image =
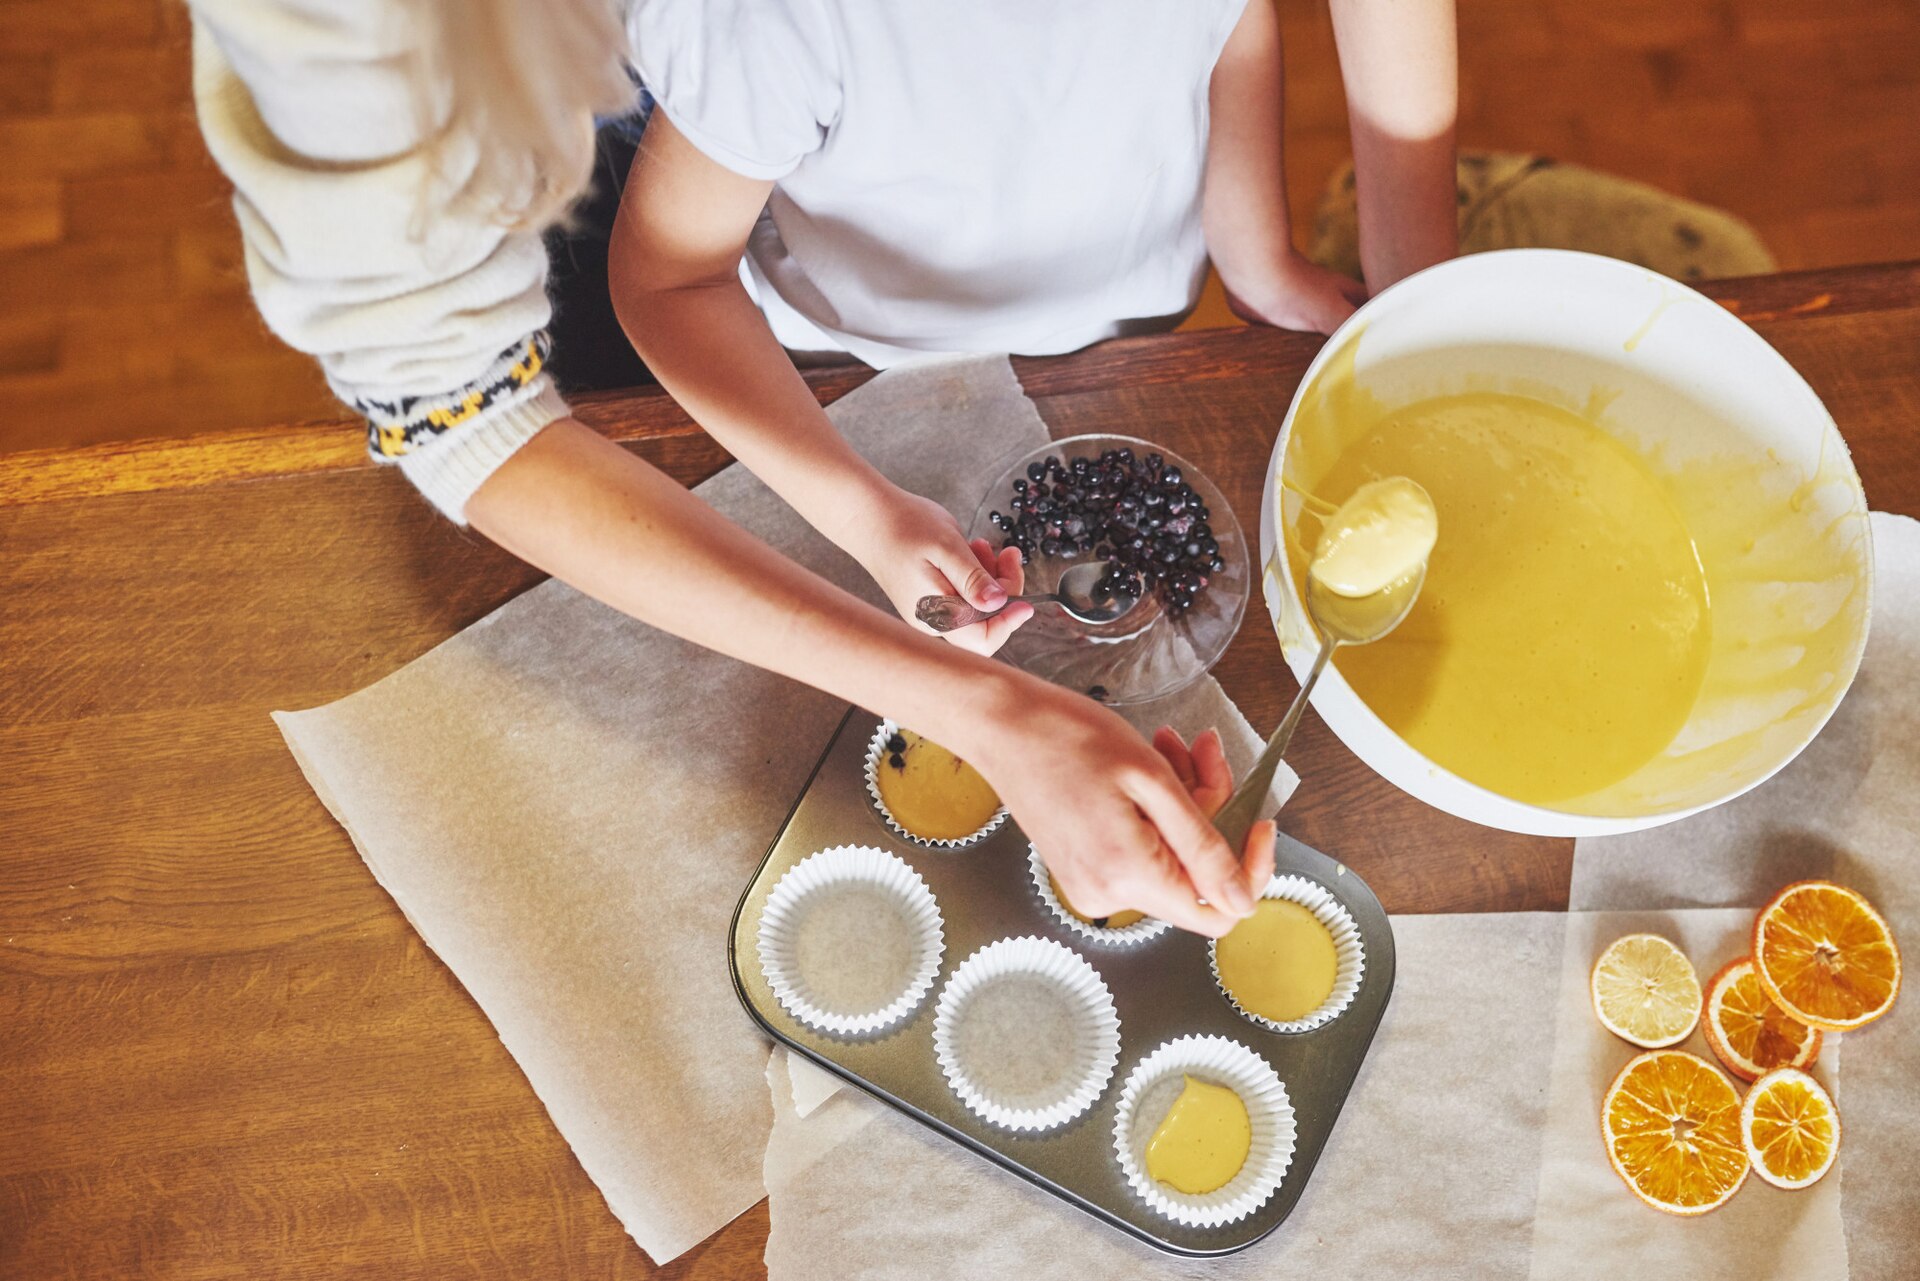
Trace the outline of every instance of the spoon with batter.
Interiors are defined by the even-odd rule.
[[[1424,582],[1428,559],[1437,538],[1437,512],[1425,489],[1407,477],[1392,477],[1362,485],[1342,506],[1323,516],[1324,524],[1306,575],[1306,608],[1323,642],[1295,699],[1249,773],[1214,821],[1232,849],[1241,848],[1272,783],[1272,778],[1322,673],[1339,646],[1371,644],[1393,631],[1410,613]]]

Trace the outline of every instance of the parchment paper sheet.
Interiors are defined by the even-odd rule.
[[[1739,909],[1692,909],[1648,912],[1576,912],[1569,915],[1557,1005],[1558,1010],[1530,1275],[1536,1281],[1589,1276],[1596,1260],[1603,1260],[1609,1276],[1684,1278],[1688,1281],[1752,1281],[1774,1277],[1808,1281],[1846,1281],[1847,1255],[1840,1215],[1842,1188],[1837,1169],[1806,1191],[1783,1192],[1753,1175],[1725,1206],[1699,1219],[1684,1220],[1647,1208],[1626,1190],[1606,1159],[1599,1128],[1600,1103],[1610,1083],[1638,1051],[1602,1028],[1590,1011],[1589,976],[1592,963],[1609,943],[1627,933],[1650,932],[1664,935],[1682,947],[1704,981],[1724,963],[1746,953],[1752,912]],[[1842,1096],[1838,1038],[1826,1041],[1814,1071],[1844,1112],[1850,1100]],[[1698,1030],[1681,1047],[1719,1066]]]
[[[643,1249],[662,1262],[698,1242],[759,1199],[767,1129],[766,1042],[738,1005],[726,968],[726,929],[737,898],[845,709],[816,691],[675,640],[550,581],[521,596],[392,676],[329,707],[276,717],[309,779],[411,922],[473,994],[614,1211]],[[966,516],[1002,468],[1047,435],[1003,358],[928,365],[881,376],[831,408],[838,427],[888,476]],[[698,490],[717,509],[827,578],[878,602],[871,580],[749,474],[734,466]]]
[[[1920,955],[1920,522],[1875,512],[1875,603],[1869,643],[1856,684],[1819,738],[1784,772],[1741,799],[1700,816],[1648,832],[1576,842],[1572,894],[1574,908],[1655,908],[1700,905],[1760,906],[1789,881],[1814,877],[1831,878],[1864,892],[1892,924],[1909,969]],[[1844,1038],[1845,1095],[1840,1104],[1845,1127],[1839,1171],[1845,1178],[1841,1207],[1853,1277],[1860,1281],[1904,1281],[1920,1274],[1920,1025],[1920,1007],[1907,992],[1885,1018]]]
[[[616,1215],[647,1254],[662,1262],[696,1244],[759,1199],[768,1127],[767,1043],[739,1006],[726,969],[726,934],[733,906],[845,709],[828,696],[672,639],[551,582],[531,590],[392,676],[323,709],[275,716],[310,782],[415,928],[474,996]],[[989,482],[1047,434],[1003,357],[917,365],[882,375],[829,409],[839,428],[883,473],[968,519]],[[870,579],[749,474],[734,466],[697,490],[715,508],[825,577],[880,604]],[[1226,703],[1209,680],[1173,709],[1147,709],[1191,733]],[[834,1078],[796,1063],[803,1110],[832,1094]],[[1235,712],[1227,741],[1243,767],[1250,733]]]
[[[846,1089],[803,1120],[775,1087],[776,1121],[766,1163],[772,1222],[767,1258],[771,1281],[915,1277],[917,1281],[1082,1278],[1429,1278],[1483,1281],[1525,1279],[1565,916],[1546,913],[1396,918],[1399,976],[1385,1021],[1318,1169],[1293,1215],[1275,1236],[1242,1254],[1214,1262],[1176,1260],[1138,1244],[858,1093]]]
[[[1841,1169],[1811,1191],[1784,1194],[1755,1180],[1708,1220],[1682,1225],[1638,1204],[1607,1167],[1598,1134],[1598,1094],[1633,1051],[1598,1029],[1587,1010],[1585,974],[1598,947],[1622,932],[1657,926],[1686,946],[1706,975],[1736,953],[1749,910],[1396,917],[1399,969],[1394,1001],[1333,1138],[1295,1213],[1274,1239],[1222,1262],[1187,1262],[1156,1255],[850,1090],[803,1118],[775,1091],[776,1121],[766,1166],[772,1225],[767,1258],[772,1281],[873,1277],[960,1278],[1330,1277],[1537,1278],[1620,1276],[1846,1277],[1869,1278],[1909,1278],[1920,1217],[1920,1090],[1905,1010],[1846,1041],[1847,1083],[1840,1095],[1837,1042],[1816,1068],[1850,1116]],[[1788,772],[1731,807],[1651,833],[1576,846],[1574,907],[1665,908],[1757,903],[1787,879],[1831,873],[1871,894],[1907,939],[1920,936],[1920,761],[1920,661],[1920,526],[1876,514],[1877,598],[1874,639],[1855,690],[1820,740]]]

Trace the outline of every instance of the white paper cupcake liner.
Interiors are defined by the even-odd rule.
[[[1295,1147],[1295,1117],[1284,1085],[1268,1063],[1249,1048],[1222,1036],[1188,1035],[1163,1044],[1138,1063],[1124,1081],[1116,1107],[1114,1138],[1115,1155],[1130,1186],[1155,1212],[1187,1226],[1203,1228],[1231,1224],[1255,1212],[1280,1187],[1289,1168]],[[1250,1152],[1238,1174],[1218,1190],[1197,1195],[1183,1193],[1152,1178],[1146,1171],[1145,1147],[1181,1092],[1187,1075],[1232,1089],[1247,1107],[1251,1130]]]
[[[865,780],[874,808],[890,830],[903,839],[920,846],[939,849],[960,849],[977,843],[998,829],[1008,818],[1008,810],[1003,804],[984,825],[966,837],[954,839],[929,838],[911,832],[898,822],[885,803],[878,786],[878,768],[887,755],[886,742],[899,728],[893,721],[887,720],[881,722],[869,744],[865,762]]]
[[[1096,944],[1113,947],[1131,947],[1158,936],[1171,928],[1167,921],[1149,917],[1122,927],[1097,926],[1072,914],[1053,889],[1047,869],[1036,848],[1030,845],[1028,863],[1031,882],[1042,903],[1056,920],[1080,936]]]
[[[757,936],[761,970],[782,1007],[810,1028],[846,1036],[870,1035],[897,1023],[923,1001],[937,976],[944,951],[943,922],[934,896],[920,876],[894,854],[867,846],[835,846],[810,855],[788,870],[773,887],[761,915]],[[816,919],[822,910],[832,911],[836,896],[843,896],[844,921]],[[874,906],[895,913],[892,922],[874,917]]]
[[[1001,939],[974,952],[954,971],[936,1000],[933,1037],[936,1057],[952,1090],[973,1113],[993,1125],[1016,1131],[1042,1131],[1056,1128],[1085,1112],[1107,1087],[1119,1058],[1119,1022],[1110,991],[1089,963],[1061,943],[1033,936]]]
[[[1330,931],[1336,952],[1336,971],[1333,988],[1323,1003],[1300,1019],[1285,1021],[1270,1019],[1242,1007],[1221,979],[1217,956],[1217,941],[1208,943],[1209,964],[1217,987],[1237,1012],[1250,1021],[1277,1032],[1300,1033],[1325,1025],[1348,1008],[1364,976],[1364,948],[1357,924],[1336,897],[1318,882],[1294,874],[1279,874],[1271,879],[1260,897],[1295,902],[1306,908]]]

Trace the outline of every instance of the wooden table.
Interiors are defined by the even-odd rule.
[[[353,427],[317,423],[278,431],[0,459],[0,1277],[620,1277],[657,1275],[624,1235],[464,989],[420,942],[304,782],[266,713],[329,702],[392,671],[537,581],[535,572],[435,517],[395,474],[366,465]],[[1163,441],[1214,476],[1251,529],[1269,446],[1318,339],[1262,329],[1122,340],[1071,357],[1015,363],[1055,434],[1118,429]],[[1847,436],[1875,508],[1920,514],[1920,263],[1726,282],[1707,291],[1754,324],[1814,384]],[[1387,787],[1310,716],[1290,756],[1306,782],[1283,816],[1283,828],[1359,869],[1393,912],[1559,909],[1566,904],[1571,843],[1502,834],[1449,818]],[[726,459],[656,392],[594,398],[580,414],[691,483]],[[1293,693],[1258,604],[1217,675],[1263,732]],[[765,1203],[657,1276],[760,1276]],[[823,400],[857,386],[865,374],[837,370],[814,378]]]

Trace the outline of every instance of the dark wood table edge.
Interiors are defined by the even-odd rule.
[[[361,420],[342,417],[176,438],[144,439],[65,449],[28,450],[0,456],[0,507],[121,494],[186,489],[286,476],[370,469]],[[1038,398],[1120,387],[1203,381],[1241,376],[1284,359],[1303,364],[1324,340],[1321,336],[1253,327],[1178,332],[1112,340],[1066,357],[1013,357],[1014,368],[1029,395]],[[1748,322],[1771,323],[1920,304],[1920,261],[1872,264],[1701,282],[1693,286]],[[698,436],[701,430],[656,386],[571,397],[577,417],[616,440],[629,443]],[[804,375],[822,404],[829,403],[875,376],[870,367],[852,365],[813,370]]]

